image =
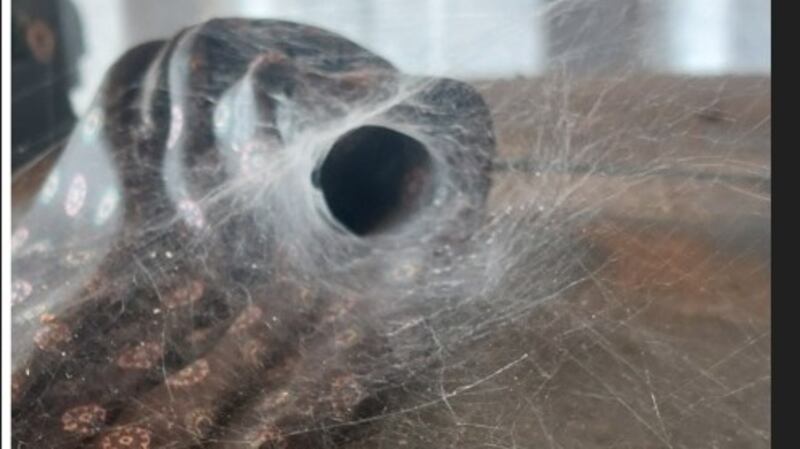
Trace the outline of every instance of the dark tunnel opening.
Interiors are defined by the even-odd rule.
[[[364,126],[347,133],[335,142],[319,169],[314,175],[314,183],[320,189],[333,216],[344,226],[356,235],[363,236],[376,233],[404,222],[417,210],[430,202],[432,162],[430,154],[421,142],[405,134],[384,127],[374,126]]]

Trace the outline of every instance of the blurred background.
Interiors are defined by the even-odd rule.
[[[126,49],[143,41],[169,37],[179,29],[214,17],[233,16],[288,19],[320,26],[335,31],[389,59],[404,71],[469,79],[485,79],[540,75],[550,69],[566,69],[572,71],[607,71],[640,69],[671,73],[702,75],[741,74],[764,74],[770,71],[771,3],[767,0],[608,0],[600,1],[502,0],[339,0],[332,2],[312,0],[170,0],[167,4],[161,0],[72,0],[78,10],[84,31],[85,53],[79,64],[80,84],[71,95],[77,111],[85,110],[108,66]]]
[[[167,5],[161,0],[14,0],[15,55],[14,92],[17,118],[14,122],[14,169],[31,161],[70,130],[76,118],[86,111],[108,67],[126,50],[145,41],[167,38],[182,28],[215,17],[233,16],[295,20],[333,30],[389,59],[403,71],[421,74],[444,75],[467,80],[486,80],[541,76],[552,70],[573,75],[643,72],[697,76],[742,75],[764,75],[770,73],[771,4],[766,0],[609,0],[600,2],[575,0],[384,0],[380,1],[342,0],[331,2],[311,0],[171,0]]]

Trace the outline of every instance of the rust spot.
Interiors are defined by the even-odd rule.
[[[63,344],[71,340],[71,332],[68,326],[62,323],[54,321],[47,321],[44,325],[34,336],[34,342],[39,349],[46,351],[55,351],[60,349]]]
[[[194,385],[203,381],[208,375],[210,370],[209,363],[204,359],[198,359],[190,365],[170,376],[166,381],[167,385],[177,387],[185,387]]]
[[[39,19],[34,19],[28,26],[26,30],[26,41],[31,52],[37,62],[44,64],[50,63],[55,52],[56,40],[54,32],[47,23]]]
[[[89,404],[75,407],[68,410],[61,417],[63,431],[75,433],[88,436],[98,433],[105,422],[107,414],[106,410],[102,407],[96,404]]]
[[[121,353],[117,359],[117,366],[124,369],[150,369],[160,360],[163,355],[163,348],[159,342],[143,342],[136,346],[127,349]]]
[[[143,427],[133,426],[119,428],[108,433],[101,440],[100,445],[102,449],[149,449],[151,440],[151,432]]]

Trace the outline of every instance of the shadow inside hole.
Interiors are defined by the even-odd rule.
[[[429,153],[423,144],[408,135],[384,127],[374,126],[364,126],[351,131],[340,138],[332,147],[318,171],[314,175],[314,183],[322,192],[333,217],[354,234],[362,236],[375,233],[405,222],[417,210],[430,202],[432,161]]]

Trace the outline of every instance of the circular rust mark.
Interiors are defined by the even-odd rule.
[[[339,320],[348,314],[354,308],[357,303],[357,300],[353,298],[347,298],[337,302],[330,307],[323,318],[323,322],[328,323],[334,322]]]
[[[170,376],[166,381],[167,385],[175,387],[187,387],[201,382],[208,376],[210,369],[207,360],[203,359],[197,359],[195,362]]]
[[[275,426],[270,424],[260,429],[249,441],[251,448],[268,449],[283,449],[287,447],[287,442],[281,431]]]
[[[34,337],[34,342],[38,348],[44,351],[54,351],[59,350],[62,344],[71,340],[71,331],[65,324],[55,321],[46,321],[41,329],[38,330]]]
[[[128,427],[123,427],[110,432],[101,439],[100,447],[103,449],[149,449],[151,440],[151,432],[143,427],[133,426]]]
[[[340,348],[348,348],[354,345],[359,339],[359,334],[354,328],[350,328],[336,335],[335,340],[335,345]]]
[[[241,347],[241,353],[243,358],[248,364],[257,365],[261,362],[265,352],[266,352],[266,347],[264,343],[256,339],[252,339],[245,342]]]
[[[23,376],[21,372],[17,372],[12,375],[11,389],[12,391],[12,403],[17,401],[20,397],[22,393],[24,382]]]
[[[186,339],[189,343],[194,344],[201,344],[205,342],[211,334],[212,330],[211,328],[206,328],[202,329],[198,329],[194,330],[188,335]]]
[[[340,418],[345,418],[365,395],[362,387],[352,375],[343,375],[334,379],[331,385],[332,389],[332,403],[335,415]]]
[[[34,19],[27,27],[25,33],[27,44],[32,54],[37,62],[44,64],[50,63],[55,52],[56,40],[54,32],[47,23],[39,19]]]
[[[17,280],[12,284],[11,299],[11,304],[14,305],[18,304],[27,299],[31,294],[33,290],[33,286],[30,282],[23,280]]]
[[[91,251],[75,251],[67,254],[64,261],[67,266],[74,267],[78,267],[87,265],[91,261],[95,254]]]
[[[273,394],[271,394],[264,398],[261,404],[261,408],[273,409],[288,403],[290,399],[290,393],[286,390],[281,390]]]
[[[162,300],[162,301],[167,308],[172,309],[194,303],[202,297],[205,289],[203,282],[196,280],[192,280],[187,285],[176,288],[166,295]]]
[[[240,314],[231,326],[231,333],[241,333],[260,321],[263,317],[263,312],[261,308],[254,305],[250,305]]]
[[[207,434],[213,424],[213,416],[209,409],[203,408],[196,408],[187,413],[184,417],[184,425],[189,432],[198,437],[201,437]]]
[[[116,361],[117,366],[124,369],[151,369],[163,356],[163,348],[159,342],[143,342],[138,345],[124,350],[118,357]]]
[[[75,407],[68,410],[61,417],[63,431],[77,433],[83,435],[93,435],[99,432],[101,428],[105,423],[107,413],[104,408],[96,404],[89,404]]]
[[[197,71],[201,70],[205,68],[205,59],[199,54],[194,54],[191,58],[189,63],[191,71]]]

